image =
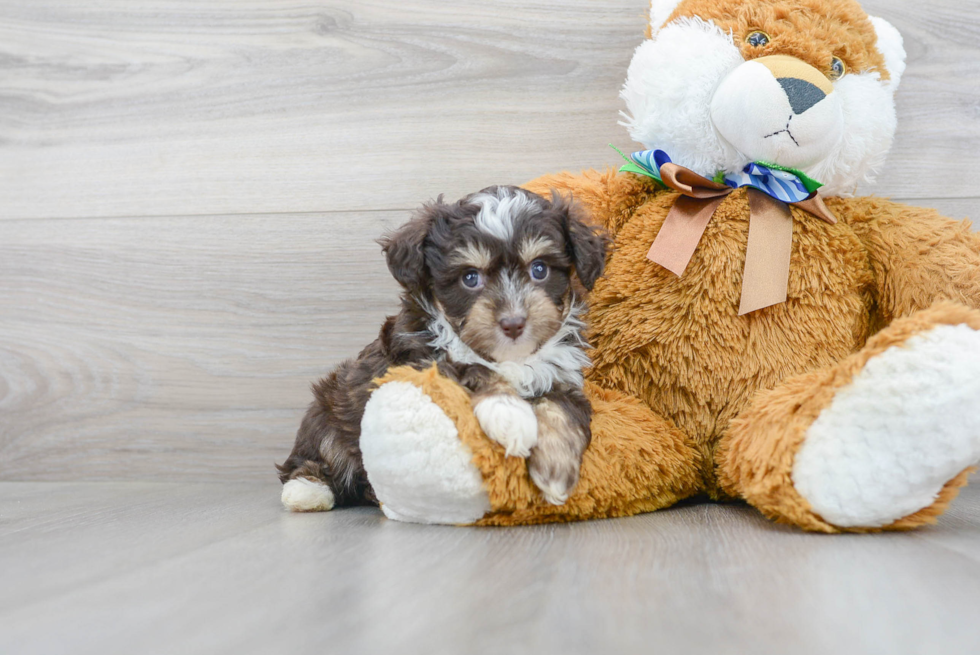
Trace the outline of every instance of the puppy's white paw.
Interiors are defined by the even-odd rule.
[[[474,413],[484,431],[490,438],[504,446],[507,456],[528,457],[532,448],[537,444],[538,425],[534,410],[528,402],[514,395],[502,394],[487,397],[474,406]]]
[[[288,481],[284,484],[281,497],[281,501],[286,508],[295,512],[303,512],[326,511],[330,510],[334,507],[335,499],[333,494],[329,487],[322,483],[304,478],[297,478]]]

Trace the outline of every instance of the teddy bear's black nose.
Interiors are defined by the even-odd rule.
[[[782,87],[791,105],[793,112],[798,115],[802,114],[824,99],[826,95],[822,90],[815,85],[807,81],[801,79],[790,77],[784,77],[777,80]]]

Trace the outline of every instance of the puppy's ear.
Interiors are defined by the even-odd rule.
[[[553,190],[551,202],[553,206],[562,216],[565,237],[577,276],[586,290],[592,290],[595,283],[602,274],[604,269],[607,250],[611,241],[604,229],[588,223],[586,210],[572,199],[564,197]]]
[[[383,237],[378,241],[385,255],[388,267],[395,280],[410,292],[416,292],[428,286],[430,274],[426,263],[424,251],[425,241],[443,202],[441,195],[436,201],[423,206],[410,221],[394,232]]]

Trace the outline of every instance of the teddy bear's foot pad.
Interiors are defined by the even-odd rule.
[[[886,526],[931,505],[947,482],[980,460],[980,333],[965,325],[941,325],[869,360],[852,382],[838,391],[831,403],[810,427],[804,442],[796,456],[792,473],[794,487],[824,520],[841,528],[873,528]]]
[[[386,516],[395,520],[424,523],[465,524],[476,522],[490,511],[489,497],[484,489],[480,472],[472,462],[472,452],[460,440],[454,423],[419,387],[407,382],[387,382],[374,391],[366,407],[363,419],[360,443],[368,478]]]

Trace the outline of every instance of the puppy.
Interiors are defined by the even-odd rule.
[[[590,441],[591,406],[582,391],[583,369],[590,363],[585,350],[582,298],[603,272],[608,237],[585,222],[577,205],[556,195],[547,199],[516,187],[491,187],[451,204],[438,200],[423,207],[409,223],[380,241],[391,273],[404,289],[401,312],[385,321],[377,340],[313,386],[314,400],[300,426],[291,455],[279,469],[284,506],[295,511],[320,511],[343,505],[378,504],[362,464],[359,440],[361,419],[376,379],[393,366],[408,365],[421,369],[436,363],[442,373],[470,390],[474,412],[486,435],[503,445],[508,455],[528,458],[529,474],[548,502],[563,505],[578,479],[582,456]]]

